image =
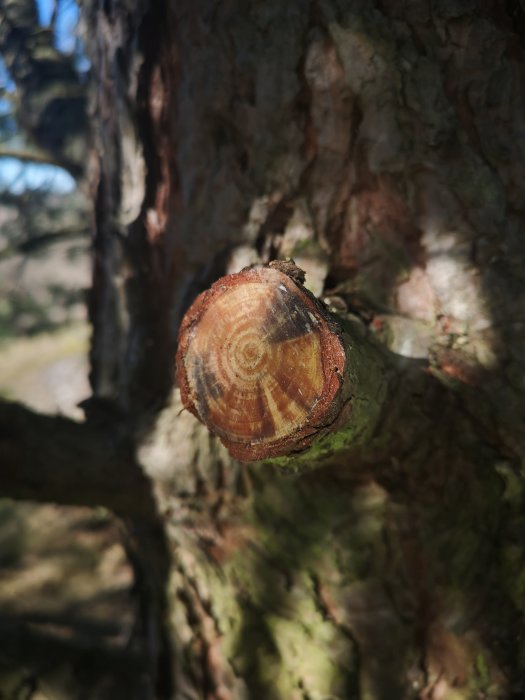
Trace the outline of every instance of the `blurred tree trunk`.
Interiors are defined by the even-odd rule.
[[[94,275],[90,309],[94,332],[91,355],[93,399],[85,409],[92,421],[118,416],[134,439],[136,461],[151,479],[157,513],[129,518],[130,550],[138,570],[152,683],[159,698],[297,698],[519,698],[525,693],[523,493],[525,353],[524,322],[525,15],[518,2],[315,0],[222,2],[146,0],[136,3],[84,2],[87,49],[93,64],[91,185],[95,202]],[[180,407],[173,381],[177,331],[182,315],[195,296],[219,276],[250,263],[290,255],[307,271],[307,285],[391,351],[392,392],[375,435],[366,448],[338,455],[318,470],[287,477],[268,465],[241,466]]]

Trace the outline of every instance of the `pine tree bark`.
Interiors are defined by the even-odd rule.
[[[95,196],[95,268],[90,310],[94,331],[92,354],[93,408],[110,402],[126,419],[138,462],[151,482],[158,512],[154,527],[131,517],[137,570],[143,572],[144,628],[149,630],[150,672],[157,697],[192,698],[429,698],[520,697],[524,693],[523,590],[525,552],[520,538],[524,497],[521,466],[525,452],[523,322],[524,294],[523,200],[523,13],[518,3],[293,1],[289,2],[144,2],[133,8],[114,2],[85,2],[88,47],[94,67],[91,105],[94,127],[92,189]],[[290,254],[307,272],[307,282],[373,346],[380,341],[391,354],[388,403],[364,443],[344,445],[318,464],[324,468],[290,477],[268,465],[241,465],[182,407],[172,379],[177,335],[183,315],[197,295],[223,274]],[[165,549],[150,552],[162,531]]]

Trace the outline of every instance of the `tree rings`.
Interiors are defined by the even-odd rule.
[[[233,456],[242,460],[253,460],[290,453],[305,448],[321,429],[333,421],[340,409],[340,397],[345,367],[345,354],[338,327],[311,294],[287,274],[270,266],[246,270],[220,279],[210,289],[199,296],[188,311],[181,326],[177,356],[177,377],[183,404],[215,434],[219,436]]]

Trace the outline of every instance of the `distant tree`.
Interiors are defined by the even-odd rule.
[[[49,162],[65,168],[76,178],[80,177],[85,171],[87,139],[86,85],[82,82],[74,63],[76,56],[62,53],[55,47],[53,22],[48,28],[39,25],[35,0],[0,0],[0,54],[16,88],[13,98],[14,116],[26,139],[19,147],[20,135],[17,129],[10,128],[10,136],[0,147],[0,155],[11,155],[34,162]],[[11,140],[16,141],[16,145],[11,147]]]
[[[76,68],[80,58],[78,52],[61,50],[56,46],[65,43],[68,37],[59,27],[65,9],[63,0],[56,2],[48,27],[41,26],[35,0],[24,0],[15,2],[0,2],[0,102],[1,109],[0,130],[0,293],[4,298],[0,319],[0,336],[5,337],[28,329],[41,330],[52,326],[49,293],[39,298],[25,287],[16,282],[16,270],[25,271],[27,261],[41,255],[56,254],[49,248],[56,243],[73,251],[89,239],[90,225],[84,180],[87,152],[86,74]],[[65,191],[58,179],[65,180],[65,174],[59,168],[67,170],[79,185],[71,191]],[[71,176],[69,181],[67,190],[71,190]]]
[[[84,697],[239,699],[351,698],[396,699],[522,698],[525,692],[524,582],[525,578],[523,461],[525,454],[524,364],[525,248],[523,244],[525,17],[520,3],[477,3],[454,0],[277,2],[86,2],[83,6],[87,48],[93,66],[88,110],[92,128],[90,184],[94,199],[94,276],[90,302],[92,390],[84,424],[42,416],[6,402],[0,408],[1,491],[6,496],[108,507],[123,519],[141,607],[134,648],[143,661],[139,683],[124,685],[136,667],[116,668],[113,686]],[[317,292],[351,322],[374,353],[380,346],[388,388],[377,420],[378,396],[369,396],[373,433],[368,441],[308,465],[317,469],[290,476],[268,465],[239,463],[182,408],[173,382],[177,332],[184,313],[195,296],[223,273],[290,254],[306,268]]]

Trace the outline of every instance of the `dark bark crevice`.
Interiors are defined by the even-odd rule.
[[[171,557],[163,520],[157,515],[154,519],[132,517],[124,519],[123,543],[135,573],[135,591],[137,595],[137,622],[133,641],[144,649],[151,681],[154,688],[155,696],[158,700],[169,700],[173,697],[174,681],[174,670],[172,640],[169,627],[169,614],[168,585],[171,562]]]

